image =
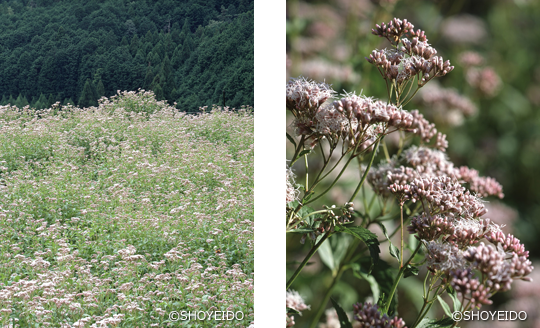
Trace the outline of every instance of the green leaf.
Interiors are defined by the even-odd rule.
[[[391,241],[387,233],[386,227],[385,227],[383,223],[379,222],[379,226],[382,228],[383,232],[389,243],[389,251],[391,256],[397,259],[397,262],[400,263],[401,261],[400,257],[400,253],[399,248],[396,247]]]
[[[447,289],[448,296],[449,295],[452,299],[453,303],[453,307],[454,311],[461,311],[461,307],[462,305],[460,300],[458,299],[456,291],[450,286]]]
[[[400,252],[398,248],[391,243],[389,245],[389,251],[391,256],[397,259],[398,263],[400,262]]]
[[[413,275],[418,275],[419,271],[418,267],[411,265],[412,264],[407,264],[407,265],[404,272],[404,278],[406,278]]]
[[[303,234],[313,232],[316,230],[309,228],[300,228],[298,229],[293,229],[286,232],[289,233],[298,233]]]
[[[454,323],[454,321],[450,318],[446,318],[437,321],[426,318],[425,318],[415,327],[420,328],[447,328],[451,327]]]
[[[288,133],[286,133],[287,139],[294,145],[295,149],[297,146],[296,142],[295,142],[293,137]]]
[[[377,302],[377,306],[381,309],[385,309],[387,304],[387,297],[385,293],[382,293],[378,301]]]
[[[345,312],[337,302],[332,298],[331,297],[331,301],[337,313],[341,328],[352,328],[352,326]]]
[[[452,317],[452,313],[448,304],[444,301],[440,295],[437,295],[437,298],[446,315],[451,318]]]
[[[327,266],[333,271],[335,270],[335,263],[333,254],[329,243],[327,239],[319,248],[318,251],[319,256],[322,262]]]
[[[359,226],[355,227],[336,226],[335,229],[336,232],[343,232],[352,235],[352,236],[361,240],[366,244],[369,250],[372,261],[372,266],[378,262],[380,250],[377,235],[365,228]]]
[[[297,310],[296,309],[287,307],[286,310],[287,310],[287,314],[299,314],[301,313]]]
[[[309,149],[306,149],[308,150],[304,150],[301,152],[300,153],[298,156],[298,157],[302,157],[304,155],[308,154],[313,150]]]
[[[318,251],[321,259],[334,273],[341,263],[345,256],[351,241],[350,236],[337,234],[331,236],[326,242],[321,245]]]
[[[380,295],[380,290],[379,285],[374,277],[360,270],[360,267],[356,268],[352,265],[353,273],[357,278],[365,280],[369,283],[373,297],[376,303],[377,302],[378,302]]]
[[[383,260],[381,258],[373,269],[370,274],[376,281],[380,293],[379,302],[386,303],[386,295],[390,295],[395,277],[397,276],[398,270]],[[361,267],[361,271],[366,275],[368,274],[368,270],[370,267],[370,257],[363,257],[358,261]],[[397,309],[398,293],[396,292],[392,300],[392,303],[390,304],[389,313],[393,313]]]
[[[314,219],[320,217],[320,214],[318,213],[313,215],[307,216],[308,215],[316,210],[308,206],[304,206],[298,211],[297,216],[300,219],[305,217],[305,222],[309,225],[311,226],[313,223]]]

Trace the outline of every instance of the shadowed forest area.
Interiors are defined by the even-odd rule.
[[[182,111],[196,111],[202,106],[216,104],[234,107],[253,104],[253,1],[208,0],[182,1],[177,0],[155,1],[94,0],[87,1],[33,0],[0,1],[0,105],[15,105],[20,108],[27,106],[38,109],[48,108],[56,102],[66,105],[70,103],[81,107],[96,106],[98,98],[114,96],[118,90],[136,90],[140,88],[153,91],[158,100],[166,100]]]

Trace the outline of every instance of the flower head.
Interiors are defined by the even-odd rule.
[[[353,306],[354,310],[354,320],[360,323],[359,327],[366,328],[370,327],[393,328],[406,328],[405,324],[402,319],[397,317],[391,318],[386,314],[382,314],[379,310],[378,306],[370,303],[358,303]]]

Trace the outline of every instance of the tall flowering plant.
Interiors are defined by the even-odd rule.
[[[388,23],[375,26],[372,33],[389,41],[391,48],[373,51],[366,59],[377,68],[386,86],[388,100],[382,100],[347,92],[338,98],[330,85],[301,78],[291,79],[286,88],[286,106],[293,116],[293,134],[286,134],[292,148],[292,157],[287,160],[286,232],[302,235],[301,242],[310,241],[311,249],[287,281],[287,326],[294,326],[294,315],[309,308],[298,293],[290,288],[315,253],[319,252],[322,261],[332,269],[333,281],[316,314],[312,326],[316,325],[330,299],[331,291],[347,270],[370,283],[374,304],[367,302],[355,304],[352,323],[339,304],[331,299],[342,327],[406,327],[397,311],[396,290],[401,280],[424,271],[419,269],[426,266],[420,309],[416,318],[408,327],[454,327],[459,323],[451,316],[454,311],[468,311],[491,303],[490,298],[498,292],[509,290],[514,279],[528,280],[533,268],[524,247],[516,237],[501,232],[501,226],[489,219],[484,198],[504,198],[501,185],[493,178],[480,176],[476,170],[463,166],[455,166],[445,154],[448,144],[445,136],[417,110],[407,110],[403,107],[432,79],[444,76],[453,70],[449,60],[445,61],[429,43],[424,31],[417,29],[408,21],[395,18]],[[322,204],[323,196],[331,191],[354,161],[359,163],[361,174],[346,204]],[[390,255],[396,258],[396,270],[379,260],[380,246],[387,242]],[[440,320],[426,317],[435,302],[439,302],[446,315]],[[394,135],[397,152],[391,155],[384,137]],[[294,170],[304,166],[305,176],[302,184],[296,183]],[[374,226],[382,230],[385,238],[380,241],[373,231]],[[389,233],[384,223],[395,221],[397,228]],[[309,166],[311,156],[319,157],[321,165]],[[396,246],[391,239],[396,233],[400,238]],[[449,305],[442,297],[446,293],[453,304]],[[374,195],[368,198],[366,182]],[[342,238],[345,234],[352,236],[354,241]],[[415,237],[406,239],[405,231]]]

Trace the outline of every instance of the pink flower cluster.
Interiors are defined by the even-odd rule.
[[[429,270],[433,272],[442,272],[455,289],[475,306],[479,307],[483,304],[489,304],[489,298],[498,291],[508,290],[513,280],[518,279],[526,280],[533,268],[528,258],[528,253],[518,239],[511,235],[503,234],[500,226],[484,216],[488,210],[478,197],[496,196],[500,198],[504,197],[501,185],[492,178],[480,177],[477,171],[466,167],[455,167],[446,157],[445,153],[439,150],[413,146],[403,152],[399,158],[394,157],[391,162],[381,164],[368,173],[368,179],[376,192],[384,196],[395,195],[401,203],[409,200],[419,205],[420,214],[412,217],[408,231],[416,236],[427,248],[427,262]],[[483,279],[475,277],[473,270],[477,270]]]
[[[456,168],[452,162],[447,159],[446,155],[443,151],[424,147],[413,146],[403,151],[399,158],[393,158],[391,162],[381,164],[371,169],[368,175],[368,180],[377,193],[387,196],[391,194],[399,193],[408,199],[418,200],[419,194],[410,193],[414,191],[424,194],[436,192],[449,194],[449,188],[456,189],[456,192],[467,193],[465,188],[458,185],[463,184],[468,184],[469,190],[479,197],[496,196],[500,198],[504,196],[501,185],[493,178],[479,176],[478,171],[464,166]],[[448,196],[440,195],[442,201],[446,201],[446,207],[452,207],[447,198]],[[473,202],[469,193],[466,198]],[[473,207],[480,208],[485,206],[475,205]],[[437,185],[438,191],[433,189]],[[431,191],[426,190],[431,188]]]
[[[406,328],[405,324],[402,319],[397,317],[391,318],[386,314],[382,314],[379,310],[378,305],[373,305],[369,303],[361,304],[363,303],[358,303],[353,306],[354,310],[354,321],[361,323],[356,327],[367,328],[375,327],[388,328]]]
[[[423,115],[416,110],[409,112],[399,107],[380,100],[352,94],[322,106],[322,101],[328,100],[333,93],[326,84],[317,84],[302,78],[292,79],[287,86],[287,107],[295,116],[292,126],[297,134],[310,141],[309,145],[312,147],[324,137],[334,144],[341,140],[346,141],[349,147],[356,147],[361,151],[372,149],[377,137],[381,135],[387,134],[400,130],[419,135],[423,142],[428,142],[436,136],[436,147],[440,149],[447,149],[446,136],[438,132],[434,125],[425,119]]]
[[[301,296],[298,292],[293,290],[286,291],[286,307],[300,312],[300,316],[302,311],[310,309],[310,306],[305,304],[305,302]],[[286,317],[286,327],[291,327],[295,325],[294,316],[287,314]]]
[[[435,77],[442,77],[454,69],[448,60],[444,61],[442,57],[436,56],[437,51],[427,43],[427,39],[424,32],[420,30],[414,31],[414,26],[406,20],[402,20],[395,18],[387,24],[377,25],[377,28],[372,30],[372,34],[387,38],[395,48],[380,50],[374,50],[366,60],[379,68],[383,77],[390,81],[396,81],[399,86],[407,82],[412,78],[418,75],[418,85],[422,86]],[[402,46],[398,46],[401,42]]]

